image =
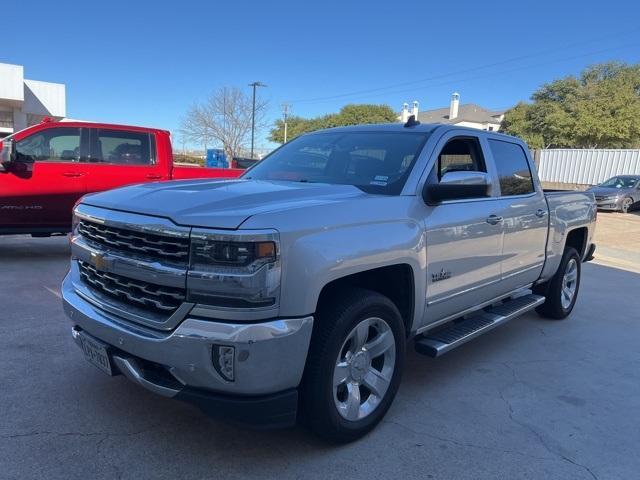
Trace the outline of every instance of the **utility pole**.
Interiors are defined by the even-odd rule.
[[[263,82],[255,81],[248,85],[253,88],[252,107],[252,116],[251,139],[251,153],[250,155],[252,160],[254,157],[254,147],[255,125],[255,119],[256,97],[256,87],[265,87],[268,85],[261,83]]]
[[[284,140],[283,144],[287,142],[287,123],[288,115],[290,104],[284,102],[281,106],[283,111],[284,131]]]

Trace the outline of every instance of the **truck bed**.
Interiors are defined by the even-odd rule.
[[[557,269],[563,253],[567,232],[579,228],[585,228],[586,234],[585,245],[589,246],[593,240],[595,219],[597,210],[594,196],[592,192],[576,191],[549,190],[545,189],[544,194],[549,210],[549,231],[546,251],[547,255],[545,265],[541,277],[545,279],[550,277]]]

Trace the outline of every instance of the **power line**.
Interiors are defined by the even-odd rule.
[[[485,69],[547,54],[570,49],[577,46],[594,42],[626,35],[640,31],[640,27],[615,34],[591,39],[586,41],[576,42],[560,47],[540,51],[530,54],[514,57],[500,61],[469,68],[418,79],[375,88],[355,91],[347,93],[312,98],[295,100],[293,103],[323,103],[327,101],[382,91],[410,85],[414,85],[439,79]]]
[[[565,57],[541,63],[526,65],[506,70],[495,71],[480,75],[469,77],[449,80],[445,82],[433,83],[428,83],[420,86],[420,88],[434,87],[438,86],[449,85],[453,83],[461,83],[473,80],[480,79],[517,71],[524,70],[566,61],[590,56],[606,52],[623,49],[628,47],[640,45],[639,43],[634,43],[588,52],[583,54]],[[352,100],[390,95],[400,93],[415,92],[415,86],[414,88],[406,89],[393,90],[370,94],[344,94],[339,97],[346,97]],[[326,99],[314,101],[309,100],[305,102],[299,101],[295,103],[323,103],[334,100],[334,96]],[[451,74],[432,77],[435,79],[453,75]],[[374,92],[382,89],[373,89]],[[482,69],[479,67],[475,70]]]

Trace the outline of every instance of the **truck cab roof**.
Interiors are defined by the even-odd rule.
[[[336,127],[319,130],[307,133],[307,135],[323,133],[372,132],[415,132],[432,134],[437,131],[442,134],[451,131],[466,131],[474,135],[486,135],[504,139],[508,138],[510,141],[523,142],[520,138],[502,133],[493,131],[480,130],[468,127],[444,124],[432,123],[419,123],[408,126],[402,123],[380,123],[378,124],[372,124],[356,125]]]

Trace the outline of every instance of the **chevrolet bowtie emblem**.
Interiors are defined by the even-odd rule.
[[[100,270],[104,270],[106,269],[108,265],[108,261],[107,260],[102,254],[98,253],[91,253],[91,259],[93,264],[96,268]]]

